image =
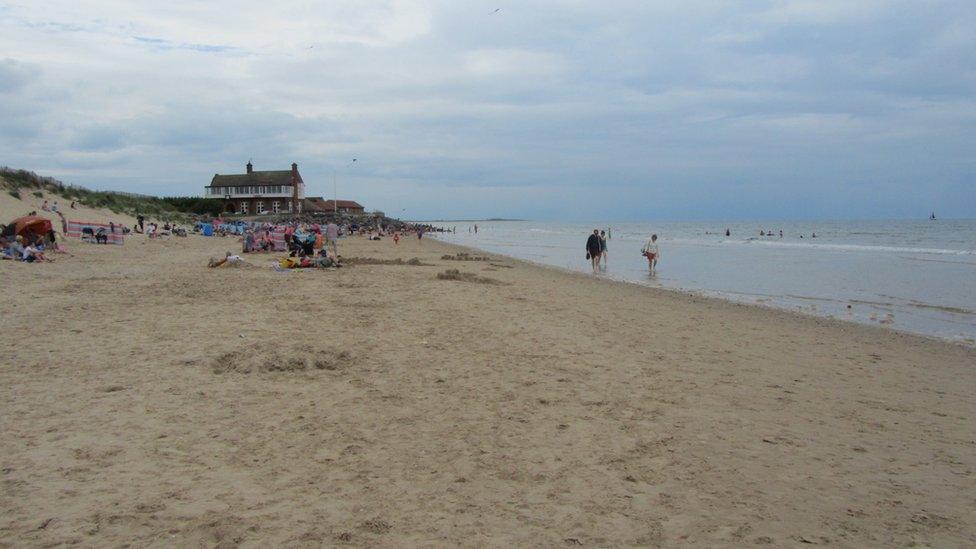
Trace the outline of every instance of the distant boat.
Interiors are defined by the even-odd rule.
[[[934,213],[935,212],[931,213],[929,220],[936,220],[936,217]]]

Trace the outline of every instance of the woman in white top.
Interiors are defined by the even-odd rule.
[[[660,256],[658,245],[656,244],[657,238],[657,234],[652,234],[650,238],[641,249],[642,254],[647,258],[649,264],[649,268],[653,273],[656,269],[657,260]]]

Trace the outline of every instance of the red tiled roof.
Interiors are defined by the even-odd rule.
[[[330,211],[336,209],[335,200],[325,200],[315,197],[311,197],[307,199],[314,202],[315,206],[325,211]],[[365,208],[357,202],[350,200],[338,200],[338,209],[351,209],[362,210]]]

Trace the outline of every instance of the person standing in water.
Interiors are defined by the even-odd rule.
[[[657,238],[657,234],[652,234],[650,238],[642,248],[642,254],[648,259],[649,269],[652,273],[656,271],[656,265],[660,255],[658,245],[656,244]]]
[[[607,236],[605,231],[601,231],[600,237],[601,251],[601,258],[603,262],[603,268],[606,269],[607,265],[608,252],[607,243]]]
[[[587,239],[586,244],[587,258],[591,260],[592,268],[594,273],[598,273],[602,252],[601,242],[598,229],[594,229]]]

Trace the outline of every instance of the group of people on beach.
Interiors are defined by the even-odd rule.
[[[381,224],[376,225],[351,223],[341,225],[331,218],[323,224],[295,219],[288,221],[258,223],[240,221],[229,225],[214,219],[214,235],[240,234],[243,254],[264,252],[287,251],[288,255],[279,259],[276,269],[341,267],[339,251],[339,239],[344,236],[357,234],[371,241],[377,241],[389,236],[396,245],[401,239],[401,230]],[[243,256],[227,252],[223,258],[210,260],[208,266],[212,268],[227,266],[246,266]],[[403,228],[415,233],[420,240],[426,231],[438,229],[425,225],[410,225]],[[276,234],[279,244],[283,242],[283,248],[276,246]]]
[[[591,261],[592,268],[594,273],[606,268],[608,256],[607,236],[607,232],[599,229],[594,229],[592,234],[589,235],[586,244],[586,258]]]
[[[610,229],[605,230],[595,229],[588,237],[585,245],[586,253],[586,258],[591,261],[593,272],[596,273],[606,269],[608,256],[608,250],[607,241],[611,236]],[[641,255],[647,259],[650,272],[652,273],[656,272],[657,263],[660,256],[660,251],[657,242],[658,238],[656,234],[652,234],[641,248]]]
[[[27,238],[20,234],[10,237],[0,237],[0,260],[9,260],[29,262],[54,262],[44,254],[49,251],[54,251],[60,253],[65,253],[64,249],[56,241],[56,236],[53,230],[46,235],[34,235],[28,234]]]

